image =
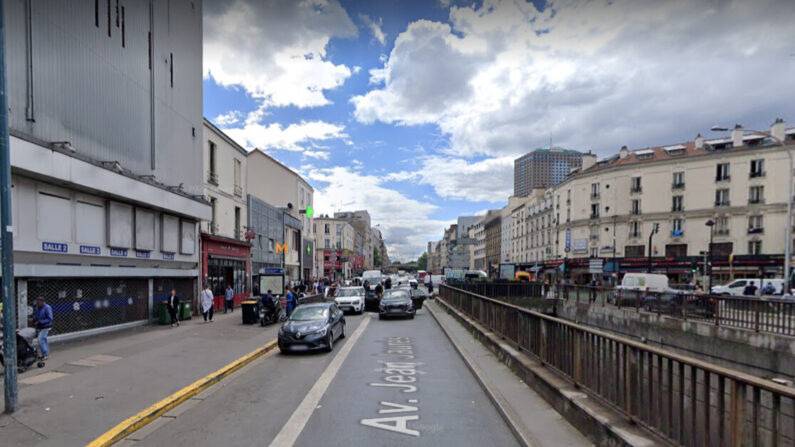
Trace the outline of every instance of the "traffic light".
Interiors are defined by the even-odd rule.
[[[692,262],[691,265],[691,274],[695,275],[698,273],[699,269],[699,263],[697,262]]]

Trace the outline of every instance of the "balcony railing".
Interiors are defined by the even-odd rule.
[[[757,178],[764,177],[766,173],[764,172],[766,171],[751,171],[749,175],[750,178]]]
[[[630,215],[639,215],[641,214],[641,210],[639,209],[633,209],[631,210],[630,211]]]
[[[642,191],[642,187],[638,186],[637,187],[633,186],[630,190],[631,193],[641,193]]]
[[[730,201],[726,200],[722,201],[715,201],[714,205],[717,206],[730,206]]]
[[[590,219],[599,219],[599,214],[591,214],[590,217]]]
[[[591,234],[590,237],[591,240],[597,240],[599,239],[599,235],[597,234]]]
[[[207,182],[217,186],[219,184],[218,175],[216,172],[212,171],[208,171],[207,176]]]
[[[756,198],[750,198],[749,200],[749,204],[764,204],[765,201],[763,197],[758,197]]]
[[[724,176],[716,176],[716,177],[715,181],[718,182],[730,181],[730,178],[732,178],[728,175]]]
[[[594,200],[598,200],[600,197],[600,193],[596,192],[598,193],[591,193],[591,199]]]
[[[764,228],[762,227],[751,227],[747,229],[748,234],[760,234],[764,233]]]
[[[672,185],[672,189],[676,190],[677,189],[684,189],[685,185],[685,183],[681,182],[683,183],[673,183]]]
[[[684,211],[682,206],[672,206],[671,212],[682,212]]]
[[[728,228],[723,228],[725,229],[716,229],[715,231],[715,235],[724,236],[729,235],[729,233],[730,233]]]

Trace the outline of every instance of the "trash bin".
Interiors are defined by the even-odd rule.
[[[243,324],[255,324],[258,320],[258,301],[254,300],[248,300],[241,302],[242,318]]]
[[[191,302],[180,302],[178,310],[178,317],[180,321],[188,320],[192,318],[191,306]]]
[[[167,306],[167,302],[160,302],[156,304],[154,312],[154,319],[157,320],[158,324],[162,325],[166,325],[171,323],[170,317]]]

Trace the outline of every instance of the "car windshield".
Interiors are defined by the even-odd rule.
[[[387,301],[394,300],[404,300],[409,298],[409,294],[405,291],[394,291],[388,293],[384,296],[383,300]]]
[[[346,289],[342,289],[337,293],[337,297],[359,296],[364,294],[362,293],[364,293],[363,289],[357,288],[350,288]]]
[[[328,308],[319,306],[313,306],[311,307],[297,307],[290,317],[289,319],[292,321],[303,321],[320,320],[328,318]]]

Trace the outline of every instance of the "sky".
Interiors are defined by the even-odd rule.
[[[204,115],[245,148],[260,148],[298,172],[315,188],[314,201],[317,213],[367,209],[384,236],[392,260],[415,260],[458,216],[476,214],[504,206],[513,189],[513,160],[523,154],[550,145],[591,152],[601,157],[612,155],[622,146],[641,148],[691,140],[699,133],[709,137],[712,124],[766,130],[777,116],[795,124],[795,0],[569,0],[559,1],[489,0],[461,2],[450,0],[204,0]]]

